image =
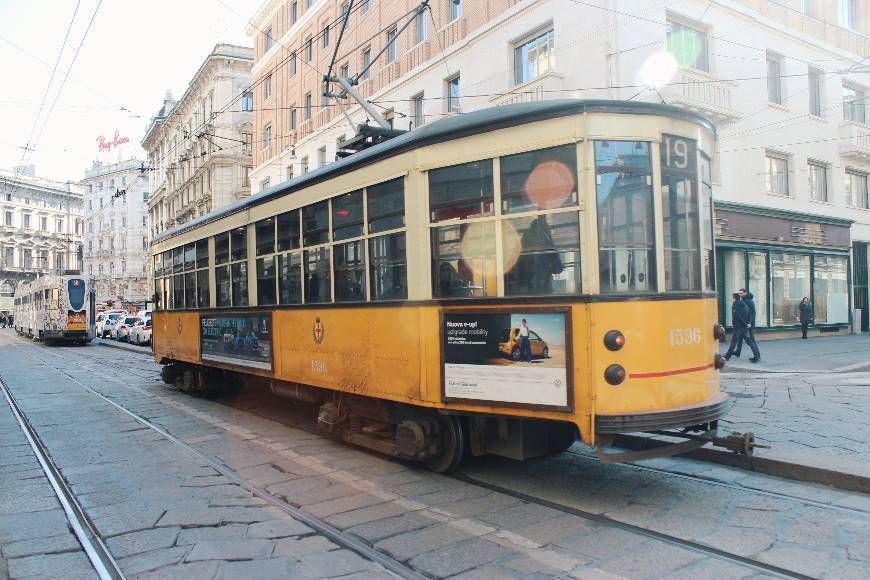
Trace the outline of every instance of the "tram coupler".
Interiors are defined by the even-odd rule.
[[[756,443],[752,432],[741,433],[739,432],[731,432],[727,437],[716,437],[712,438],[712,444],[717,447],[723,447],[739,455],[744,455],[751,458],[755,448],[769,449],[771,446]]]

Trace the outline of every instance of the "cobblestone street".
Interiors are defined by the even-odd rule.
[[[310,432],[310,415],[282,400],[254,390],[231,392],[212,402],[169,389],[158,379],[159,367],[144,354],[96,346],[51,349],[5,334],[0,337],[0,375],[37,432],[95,528],[126,576],[188,578],[382,577],[401,576],[266,500],[275,497],[417,574],[428,577],[501,578],[527,577],[638,578],[739,578],[780,574],[795,577],[865,578],[870,556],[870,499],[864,494],[775,478],[712,464],[672,458],[631,465],[600,465],[581,444],[560,455],[521,463],[495,457],[467,462],[455,477],[443,476],[356,449]],[[863,373],[830,375],[725,375],[728,390],[739,395],[729,427],[755,430],[760,439],[776,443],[771,453],[796,453],[800,444],[809,450],[800,458],[834,456],[828,448],[842,447],[850,464],[866,464],[866,427],[861,420]],[[0,462],[0,577],[96,577],[37,462],[5,404],[0,410],[3,453]],[[201,453],[187,451],[131,415],[140,417]]]

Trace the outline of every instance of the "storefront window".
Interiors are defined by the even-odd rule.
[[[741,250],[735,251],[723,251],[723,263],[722,265],[724,277],[725,321],[726,326],[732,326],[731,300],[731,294],[746,286],[745,267],[745,252]]]
[[[596,189],[598,216],[600,287],[601,293],[626,292],[644,292],[656,290],[653,196],[649,142],[595,141]]]
[[[749,285],[747,288],[753,296],[756,312],[755,327],[766,327],[768,318],[767,289],[768,285],[767,274],[767,254],[762,252],[751,252],[748,254],[749,266]]]
[[[814,261],[813,308],[814,319],[816,324],[848,323],[849,315],[848,258],[816,256]]]
[[[777,253],[771,253],[772,301],[772,325],[777,326],[799,324],[799,304],[802,298],[810,295],[810,256],[793,254]]]

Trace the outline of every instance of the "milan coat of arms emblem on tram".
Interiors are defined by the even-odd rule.
[[[315,341],[318,344],[322,343],[324,336],[324,328],[319,317],[317,317],[314,322],[312,334]]]

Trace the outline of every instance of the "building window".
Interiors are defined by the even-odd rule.
[[[371,61],[371,49],[367,48],[362,55],[362,68],[361,79],[365,80],[366,79],[370,78],[370,69],[369,69]]]
[[[5,225],[8,226],[13,226],[13,224],[14,216],[13,211],[7,210],[5,213]]]
[[[270,186],[270,178],[266,178],[261,181],[260,186],[260,190],[261,192],[269,188]]]
[[[297,57],[296,52],[292,52],[290,56],[290,74],[291,76],[295,76],[297,72]]]
[[[23,226],[26,230],[31,228],[31,218],[30,214],[23,214]]]
[[[632,292],[656,291],[656,272],[651,154],[649,142],[613,141],[595,141],[596,186],[597,190],[600,285],[600,293]]]
[[[324,167],[327,163],[326,146],[323,146],[318,149],[318,167]]]
[[[765,177],[766,185],[766,192],[779,195],[789,195],[789,187],[788,158],[774,153],[768,152],[766,155],[766,173]]]
[[[394,28],[387,33],[387,61],[391,63],[396,61],[397,56],[396,43],[397,33],[397,29]]]
[[[845,188],[847,201],[850,206],[865,209],[870,209],[870,199],[868,199],[868,183],[867,174],[849,170],[847,170],[846,175]]]
[[[253,134],[249,133],[242,133],[242,155],[252,155],[252,148]]]
[[[767,52],[767,83],[768,99],[770,103],[779,104],[783,104],[782,95],[782,77],[781,73],[782,63],[782,59],[777,55]]]
[[[447,95],[447,112],[452,113],[461,113],[460,100],[460,77],[458,74],[446,81]]]
[[[828,202],[827,177],[827,165],[821,163],[809,161],[808,164],[809,188],[810,192],[810,199],[815,201]]]
[[[328,23],[324,28],[321,35],[322,45],[323,48],[327,48],[329,46],[330,36],[329,38],[330,33],[330,29]]]
[[[290,129],[295,131],[297,128],[297,112],[295,104],[291,106],[290,117]]]
[[[864,124],[866,120],[864,99],[865,97],[864,90],[851,86],[843,85],[843,108],[844,120]]]
[[[268,51],[273,45],[272,28],[270,27],[265,31],[264,36],[264,41],[265,51]]]
[[[305,60],[310,63],[313,59],[313,42],[311,37],[307,37],[305,44]]]
[[[772,325],[777,326],[799,324],[799,305],[802,298],[810,296],[810,286],[811,256],[805,255],[770,252],[772,283],[771,287],[772,297]]]
[[[449,12],[450,20],[452,21],[462,16],[462,0],[449,0],[449,6],[450,14]]]
[[[362,0],[362,12],[365,13],[369,11],[370,5],[370,0]]]
[[[308,156],[305,156],[301,158],[300,164],[301,168],[301,172],[303,175],[308,173],[309,171],[309,163]]]
[[[856,0],[838,0],[838,24],[842,27],[847,28],[852,30],[856,30],[858,21],[857,16],[857,5]]]
[[[250,112],[254,110],[253,99],[253,94],[250,90],[243,93],[242,104],[242,111],[246,112]]]
[[[801,11],[807,16],[813,18],[817,18],[816,4],[816,0],[801,0]]]
[[[267,125],[264,129],[263,136],[263,148],[270,148],[272,145],[272,129],[271,125]]]
[[[554,69],[555,65],[554,38],[554,31],[550,30],[517,46],[514,51],[515,83],[519,85]]]
[[[270,98],[272,94],[272,73],[266,76],[264,83],[264,99]]]
[[[305,105],[304,110],[305,120],[310,120],[312,116],[312,95],[309,91],[305,97]]]
[[[286,167],[286,180],[290,180],[294,177],[293,167],[292,165]]]
[[[848,258],[816,255],[813,262],[813,294],[812,311],[815,324],[849,323],[849,293]]]
[[[298,17],[298,2],[294,1],[291,5],[290,10],[290,18],[291,24],[296,24]]]
[[[422,126],[425,124],[424,94],[421,92],[411,98],[411,113],[413,126],[414,128]]]
[[[708,44],[707,35],[704,31],[684,25],[680,23],[668,20],[667,25],[667,50],[673,55],[679,66],[687,68],[692,68],[703,71],[709,71],[708,54]]]
[[[808,73],[809,99],[809,113],[817,117],[822,117],[822,99],[823,91],[822,74],[820,70],[809,68]]]
[[[349,64],[346,63],[340,67],[340,76],[343,78],[349,78]]]
[[[427,21],[428,23],[428,7],[427,7],[418,11],[415,17],[415,42],[418,44],[426,40],[428,28]]]

